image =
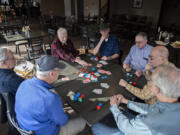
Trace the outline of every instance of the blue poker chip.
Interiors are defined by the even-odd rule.
[[[102,107],[104,105],[102,103],[98,103],[98,105]]]
[[[81,95],[80,92],[78,92],[75,94],[75,98],[76,96],[77,98]]]

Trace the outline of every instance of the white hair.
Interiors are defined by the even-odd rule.
[[[67,31],[65,28],[61,27],[57,30],[57,35],[59,35],[64,32],[68,32]]]
[[[51,71],[38,71],[37,69],[36,74],[36,76],[42,77],[45,78],[43,77],[48,77],[50,72]]]
[[[10,51],[6,48],[0,48],[0,66],[2,66],[3,61],[7,60],[8,58],[8,53],[6,52]]]
[[[165,65],[161,66],[159,66],[154,72],[152,75],[152,78],[153,84],[157,86],[160,90],[160,92],[164,95],[168,97],[176,98],[180,97],[180,69],[178,69],[178,68]]]
[[[57,68],[47,71],[42,71],[36,70],[36,76],[42,77],[45,78],[43,77],[48,77],[50,72],[55,70],[59,70]],[[37,68],[36,67],[36,69],[37,69]]]

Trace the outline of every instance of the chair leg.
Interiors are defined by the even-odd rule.
[[[8,135],[20,135],[20,134],[12,124],[8,121]]]
[[[19,45],[16,45],[16,55],[18,52],[19,56],[21,56],[20,49],[19,50]]]

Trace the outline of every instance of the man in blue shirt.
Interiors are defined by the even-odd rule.
[[[6,48],[0,48],[0,92],[9,92],[13,94],[14,96],[20,84],[24,79],[17,75],[16,74],[13,70],[13,68],[14,68],[16,64],[16,60],[12,52]]]
[[[18,89],[15,100],[15,110],[18,123],[20,127],[26,130],[30,130],[34,131],[36,135],[72,135],[76,134],[84,129],[86,122],[81,118],[77,118],[70,120],[69,119],[68,115],[64,113],[63,106],[63,104],[60,98],[51,85],[53,83],[57,80],[61,69],[62,69],[66,66],[64,64],[59,62],[57,58],[50,56],[45,55],[38,59],[36,65],[36,77],[34,77],[23,82]]]
[[[94,135],[172,135],[179,135],[180,131],[179,125],[180,123],[180,104],[178,101],[178,97],[180,97],[180,70],[174,67],[166,65],[157,68],[153,71],[152,78],[152,91],[156,96],[158,100],[159,101],[152,105],[130,101],[125,98],[121,95],[117,95],[112,97],[110,100],[111,107],[110,108],[116,122],[118,128],[115,128],[109,127],[101,123],[98,123],[93,126],[93,131]],[[122,103],[127,104],[127,107],[132,110],[138,113],[139,113],[135,118],[131,119],[124,115],[123,110],[119,110],[118,105]]]
[[[96,55],[100,52],[101,58],[103,60],[110,60],[118,58],[120,53],[119,43],[116,37],[112,35],[109,34],[110,30],[109,26],[106,24],[102,24],[100,27],[100,29],[101,37],[93,51],[93,54]]]
[[[131,69],[135,70],[135,74],[139,77],[143,74],[144,74],[145,70],[145,67],[148,62],[149,55],[151,51],[152,47],[153,46],[148,45],[147,42],[147,37],[146,33],[142,32],[141,32],[136,35],[135,40],[136,44],[132,46],[128,55],[125,59],[123,63],[123,67],[126,71],[130,71]]]

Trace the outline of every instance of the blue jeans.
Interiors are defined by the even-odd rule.
[[[101,121],[97,123],[95,123],[92,127],[92,129],[93,135],[124,135],[124,133],[118,129],[118,128],[114,119],[113,115],[111,114],[110,114]],[[127,116],[130,119],[134,118],[136,116],[130,113],[125,111],[125,112],[122,113]]]
[[[93,135],[125,135],[117,128],[110,127],[104,124],[101,123],[97,123],[93,125],[92,128]]]

